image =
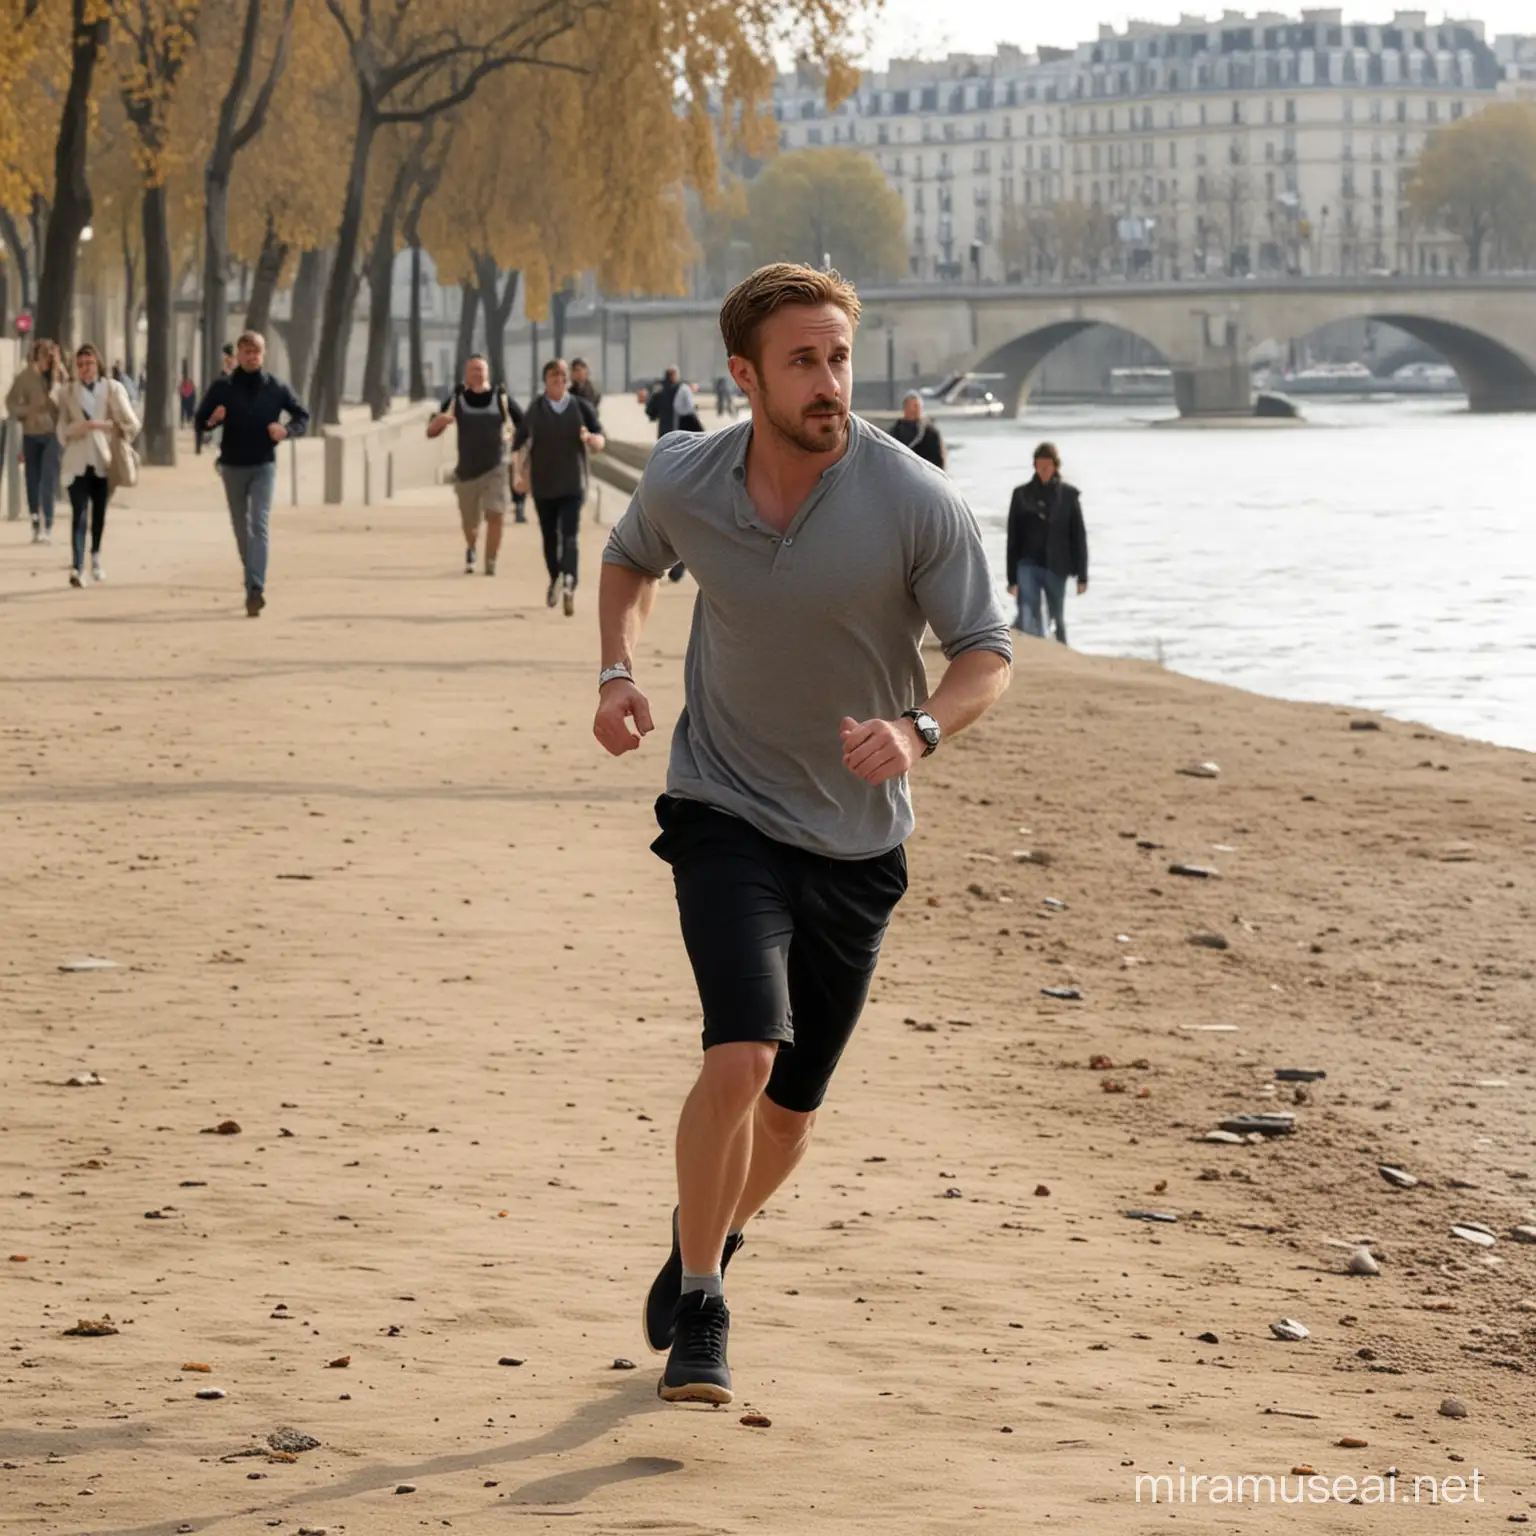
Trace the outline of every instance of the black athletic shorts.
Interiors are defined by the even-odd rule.
[[[661,833],[651,847],[673,869],[683,937],[696,978],[704,1015],[703,1046],[745,1041],[779,1042],[766,1093],[787,1111],[808,1112],[818,1107],[864,1006],[890,916],[907,889],[906,857],[902,846],[869,860],[840,860],[802,850],[767,837],[741,819],[699,803],[662,795],[655,808]]]

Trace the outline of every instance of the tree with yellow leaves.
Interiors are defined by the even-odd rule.
[[[1536,251],[1536,105],[1512,102],[1495,105],[1431,134],[1420,154],[1409,188],[1409,205],[1423,223],[1456,234],[1467,247],[1469,272],[1483,271],[1491,253],[1496,265],[1524,265]]]

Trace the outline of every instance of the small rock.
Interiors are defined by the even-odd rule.
[[[948,1187],[943,1192],[943,1198],[954,1199],[958,1199],[963,1198],[963,1191],[957,1187]]]
[[[211,1373],[212,1367],[208,1364],[196,1362],[189,1362],[182,1365],[181,1370],[185,1372]]]
[[[1172,1224],[1178,1221],[1177,1214],[1165,1211],[1137,1209],[1131,1209],[1124,1212],[1126,1219]]]
[[[218,1400],[226,1397],[227,1393],[224,1389],[214,1388],[204,1388],[197,1391],[195,1395],[198,1399],[207,1400]]]
[[[1366,1439],[1354,1436],[1344,1436],[1335,1442],[1338,1447],[1343,1448],[1355,1449],[1368,1447],[1369,1443]]]
[[[1215,762],[1209,761],[1203,761],[1181,767],[1177,771],[1180,775],[1205,779],[1214,779],[1219,777],[1221,770]]]
[[[1108,1055],[1103,1053],[1096,1053],[1090,1057],[1088,1065],[1090,1070],[1097,1071],[1107,1071],[1113,1069],[1114,1063]]]
[[[321,1444],[319,1440],[290,1426],[280,1426],[267,1436],[266,1444],[275,1452],[293,1454],[297,1454],[319,1448]]]
[[[1379,1165],[1378,1171],[1384,1180],[1395,1187],[1406,1189],[1415,1187],[1421,1182],[1417,1177],[1398,1168],[1388,1165]]]
[[[61,972],[72,973],[91,972],[119,968],[117,962],[97,957],[83,957],[63,962],[58,968]]]
[[[1051,1191],[1047,1185],[1041,1183],[1036,1185],[1034,1192],[1035,1197],[1048,1197]]]
[[[1217,1344],[1220,1342],[1219,1337],[1214,1331],[1207,1331],[1197,1335],[1197,1341],[1208,1344]]]
[[[741,1416],[740,1423],[745,1426],[759,1428],[770,1428],[772,1423],[771,1418],[761,1413],[748,1413]]]
[[[1438,1412],[1440,1416],[1456,1419],[1463,1419],[1468,1417],[1468,1409],[1459,1399],[1448,1397],[1442,1400],[1439,1406]]]
[[[64,1085],[72,1087],[99,1086],[104,1084],[104,1080],[94,1070],[75,1074],[66,1079]]]
[[[1217,1129],[1207,1132],[1199,1139],[1206,1142],[1233,1145],[1246,1145],[1245,1136],[1231,1131]]]
[[[518,1367],[524,1364],[523,1358],[505,1356],[498,1359],[498,1365],[505,1367]]]
[[[1189,936],[1188,943],[1193,946],[1219,951],[1227,951],[1230,947],[1229,942],[1221,933],[1211,932],[1198,932]]]
[[[350,1367],[352,1357],[349,1355],[344,1355],[333,1359],[327,1362],[327,1368],[334,1369],[345,1369]]]
[[[611,1369],[618,1371],[627,1371],[637,1369],[635,1362],[625,1357],[616,1357],[612,1360]]]
[[[417,1485],[409,1483],[402,1483],[396,1486],[394,1491],[396,1495],[414,1494],[417,1490]]]
[[[1222,1129],[1245,1136],[1256,1133],[1264,1137],[1293,1134],[1295,1127],[1295,1116],[1289,1112],[1243,1113],[1220,1122]]]
[[[1310,1337],[1310,1331],[1302,1324],[1292,1319],[1283,1319],[1269,1325],[1271,1333],[1277,1338],[1286,1341],[1300,1341]]]
[[[1168,873],[1177,876],[1203,880],[1220,879],[1219,872],[1213,867],[1182,863],[1173,863],[1168,866]]]
[[[1045,996],[1060,1000],[1081,1000],[1082,996],[1080,989],[1074,986],[1059,986],[1041,988],[1041,994]]]
[[[78,1337],[100,1337],[118,1334],[119,1330],[108,1316],[98,1320],[80,1319],[74,1327],[63,1330],[65,1336]]]
[[[1382,730],[1380,724],[1376,721],[1368,719],[1352,719],[1349,723],[1349,730],[1355,732],[1369,732]]]
[[[203,1128],[200,1134],[221,1135],[236,1135],[242,1133],[242,1127],[231,1118],[220,1122],[216,1126]]]
[[[1323,1069],[1287,1068],[1275,1068],[1275,1079],[1282,1082],[1309,1083],[1326,1079],[1328,1073]]]
[[[1375,1276],[1380,1274],[1379,1264],[1369,1250],[1363,1247],[1356,1250],[1350,1257],[1347,1268],[1349,1274],[1362,1276]]]
[[[1468,1223],[1453,1224],[1450,1230],[1452,1235],[1482,1247],[1493,1247],[1496,1242],[1495,1234],[1478,1224]]]
[[[1511,1238],[1517,1242],[1528,1244],[1536,1244],[1536,1225],[1519,1225],[1512,1228],[1510,1234]]]
[[[1056,911],[1064,911],[1068,909],[1067,903],[1057,898],[1047,896],[1042,899],[1042,905],[1051,910]]]

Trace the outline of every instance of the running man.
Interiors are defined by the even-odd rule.
[[[465,542],[465,575],[474,573],[481,521],[486,523],[484,574],[494,577],[511,491],[507,467],[509,433],[522,425],[523,415],[502,384],[491,385],[488,360],[477,352],[466,361],[463,380],[427,424],[426,437],[436,439],[451,425],[457,425],[457,457],[455,484]]]
[[[567,364],[561,358],[546,362],[543,371],[544,392],[532,402],[514,438],[514,452],[527,451],[526,475],[540,523],[548,580],[547,605],[553,608],[563,592],[564,614],[574,615],[578,568],[580,519],[588,484],[588,452],[601,452],[604,446],[603,428],[592,404],[569,393]]]
[[[614,756],[638,748],[653,728],[652,711],[633,669],[658,577],[683,558],[701,586],[684,668],[685,706],[674,732],[654,851],[672,867],[683,934],[704,1014],[702,1067],[682,1111],[675,1148],[679,1196],[670,1252],[645,1301],[645,1333],[653,1352],[671,1351],[658,1390],[666,1401],[731,1401],[722,1274],[747,1225],[805,1156],[818,1107],[864,1005],[889,919],[907,886],[904,842],[914,824],[906,774],[995,703],[1009,682],[1011,648],[974,517],[946,477],[849,412],[852,344],[861,306],[851,286],[834,273],[781,263],[759,269],[729,294],[719,317],[731,372],[750,404],[750,420],[706,435],[675,433],[657,443],[632,503],[608,540],[600,595],[601,663],[595,737]],[[951,664],[930,693],[919,646],[931,623]]]
[[[310,416],[288,385],[263,369],[265,342],[260,332],[246,331],[236,340],[236,366],[210,385],[194,416],[195,431],[204,436],[214,427],[223,427],[218,463],[244,573],[247,617],[258,617],[266,605],[265,590],[269,551],[269,521],[275,489],[277,443],[304,435]]]

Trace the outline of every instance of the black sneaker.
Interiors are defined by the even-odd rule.
[[[681,1295],[683,1267],[678,1230],[678,1215],[675,1207],[672,1218],[672,1247],[668,1258],[653,1282],[645,1302],[643,1318],[643,1330],[649,1349],[656,1354],[666,1353],[673,1343],[673,1317]],[[728,1235],[721,1259],[722,1276],[731,1259],[741,1246],[745,1238],[740,1233]]]
[[[723,1297],[709,1296],[702,1292],[692,1292],[679,1300],[673,1315],[674,1338],[664,1373],[658,1385],[658,1394],[664,1401],[728,1404],[732,1401],[731,1377],[727,1359],[729,1312]]]
[[[549,608],[554,608],[558,602],[560,584],[558,578],[550,581],[546,596],[546,603]]]

